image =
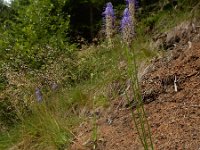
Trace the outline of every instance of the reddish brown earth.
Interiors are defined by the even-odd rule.
[[[141,83],[147,115],[152,132],[153,142],[156,150],[200,150],[200,42],[193,42],[191,49],[187,43],[186,43],[176,47],[175,49],[169,52],[167,57],[154,60],[151,66],[149,66],[148,71],[142,78]],[[130,109],[126,109],[125,107],[118,107],[123,100],[119,99],[113,101],[110,109],[100,113],[99,118],[97,121],[98,129],[98,140],[96,149],[103,150],[138,150],[143,149],[138,138],[131,116]],[[87,122],[79,127],[76,131],[76,138],[70,149],[73,150],[87,150],[92,149],[92,141],[91,143],[92,130],[91,123]],[[174,88],[174,82],[176,76],[177,82],[176,82],[178,91],[176,92]]]

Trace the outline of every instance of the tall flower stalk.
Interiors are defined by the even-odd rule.
[[[123,16],[121,23],[122,35],[123,40],[127,45],[131,45],[132,39],[133,41],[134,33],[134,27],[130,13],[128,8],[127,7],[124,11]]]
[[[136,56],[135,51],[131,52],[131,44],[134,37],[134,22],[130,12],[128,8],[127,7],[124,11],[122,20],[121,25],[123,40],[125,44],[126,48],[126,56],[128,64],[128,74],[131,80],[131,89],[133,93],[134,99],[134,100],[136,103],[136,111],[131,110],[135,126],[136,128],[140,139],[143,146],[145,150],[154,149],[153,146],[150,129],[147,118],[146,117],[145,109],[144,108],[142,96],[140,90],[139,83],[137,75],[138,73],[137,69]],[[129,97],[127,96],[128,101],[129,101]]]
[[[132,23],[136,22],[135,21],[135,15],[136,9],[138,6],[138,1],[136,0],[126,0],[128,9],[129,9],[131,18],[132,19]]]
[[[112,36],[114,31],[113,29],[114,17],[114,13],[113,6],[111,2],[108,2],[106,5],[105,12],[104,10],[103,14],[105,18],[105,28],[106,38],[108,42],[108,46],[111,47],[112,47],[113,43],[112,45]]]

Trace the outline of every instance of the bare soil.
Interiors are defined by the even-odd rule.
[[[167,57],[159,58],[155,59],[149,67],[147,73],[141,78],[141,87],[144,99],[147,116],[151,128],[154,146],[156,150],[200,150],[200,42],[193,42],[192,45],[186,43],[181,44],[168,53]],[[143,149],[138,138],[137,133],[132,120],[130,109],[118,107],[123,100],[119,98],[119,99],[113,101],[109,110],[100,112],[99,117],[97,121],[98,131],[97,149],[102,150],[138,150]],[[76,138],[71,146],[70,150],[88,150],[93,149],[94,144],[91,138],[93,130],[92,129],[91,122],[85,122],[75,131],[76,135]],[[175,91],[175,83],[177,86],[177,91]]]

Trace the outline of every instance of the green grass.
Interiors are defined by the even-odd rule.
[[[0,145],[1,149],[5,149],[14,145],[18,145],[25,149],[64,149],[68,147],[74,137],[72,130],[87,118],[80,114],[83,108],[91,109],[101,107],[108,108],[111,101],[119,96],[119,89],[114,87],[114,83],[119,83],[122,92],[125,87],[125,82],[127,78],[126,66],[120,68],[120,62],[124,60],[124,50],[118,38],[115,38],[115,47],[112,49],[107,49],[106,45],[103,44],[97,47],[91,47],[80,53],[79,54],[78,77],[77,81],[74,86],[62,89],[56,92],[50,92],[48,89],[43,96],[45,100],[41,103],[35,103],[33,96],[31,101],[34,102],[29,105],[30,112],[28,116],[21,116],[21,121],[16,126],[19,128],[13,129],[14,133],[11,131],[3,134]],[[140,51],[141,59],[148,57],[143,51]],[[95,125],[93,139],[97,137],[97,128]]]
[[[44,101],[41,103],[36,103],[33,97],[30,101],[28,108],[29,108],[29,116],[20,116],[23,114],[19,112],[18,117],[22,120],[16,124],[17,128],[14,128],[7,132],[3,133],[1,137],[1,141],[0,145],[1,149],[6,149],[16,144],[17,145],[25,149],[63,149],[67,148],[74,137],[72,130],[85,118],[79,114],[82,108],[87,107],[88,109],[92,109],[92,101],[94,97],[96,97],[95,102],[96,107],[108,107],[109,104],[106,92],[107,85],[111,82],[120,78],[120,74],[117,65],[121,57],[120,53],[121,49],[108,50],[103,46],[99,47],[94,47],[90,50],[86,50],[82,53],[80,53],[79,75],[79,80],[74,86],[63,89],[62,88],[58,91],[52,92],[48,90],[42,90],[47,94],[43,94]],[[29,90],[28,93],[32,93]]]
[[[73,137],[72,129],[79,123],[81,119],[77,116],[69,113],[67,109],[63,109],[68,105],[61,105],[64,104],[66,100],[64,99],[58,99],[54,97],[56,99],[47,99],[51,102],[36,103],[32,105],[31,109],[31,113],[28,117],[24,118],[21,122],[16,125],[17,127],[6,133],[4,133],[1,137],[0,149],[5,149],[17,143],[22,143],[18,145],[25,149],[63,149],[67,147],[70,143]]]
[[[0,134],[0,149],[2,150],[7,149],[13,145],[14,145],[19,142],[20,142],[20,133],[18,132],[19,130],[19,126],[17,126],[13,128],[8,132],[4,132]]]

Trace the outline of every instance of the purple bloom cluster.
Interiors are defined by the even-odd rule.
[[[123,16],[121,23],[122,34],[124,42],[127,42],[125,43],[130,44],[134,35],[134,28],[133,21],[128,8],[127,7],[124,11]]]
[[[113,6],[111,2],[108,2],[106,5],[105,11],[103,13],[104,16],[109,16],[114,17],[114,13]]]
[[[134,34],[135,15],[135,11],[138,6],[138,0],[125,0],[127,4],[127,8],[124,10],[123,17],[121,22],[121,26],[122,34],[124,42],[125,42],[129,45],[130,45],[132,40],[133,40]],[[106,5],[105,11],[102,14],[104,15],[105,23],[106,38],[107,38],[109,46],[112,46],[112,41],[113,29],[114,17],[115,19],[114,13],[113,6],[111,2],[108,2]]]
[[[105,28],[106,38],[108,42],[108,46],[111,47],[112,47],[112,37],[114,30],[113,31],[114,17],[114,13],[113,6],[111,2],[108,2],[106,5],[105,12],[104,10],[103,15],[105,16],[104,20],[105,18]]]
[[[121,26],[122,30],[128,26],[131,26],[132,24],[132,22],[129,10],[127,9],[129,8],[126,8],[123,13],[123,17],[121,22]]]
[[[39,88],[36,88],[35,92],[36,98],[38,102],[42,102],[42,98],[43,100],[42,95],[42,94]]]

